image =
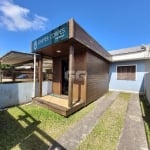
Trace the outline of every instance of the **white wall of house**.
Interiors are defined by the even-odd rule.
[[[33,82],[25,82],[23,83],[12,83],[0,84],[0,108],[3,108],[15,105],[23,104],[24,103],[31,102],[33,93]],[[51,93],[52,91],[52,82],[50,81],[43,81],[43,87],[42,87],[43,89],[42,94],[43,96]],[[38,93],[38,83],[36,83],[36,96],[39,96],[37,95]]]

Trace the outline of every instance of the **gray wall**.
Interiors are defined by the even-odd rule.
[[[150,73],[147,73],[144,78],[144,86],[145,92],[147,99],[149,102],[150,105]]]
[[[0,84],[0,108],[3,108],[15,105],[26,103],[31,101],[32,100],[33,86],[33,82],[25,82],[23,83],[12,83]],[[51,93],[52,89],[52,82],[50,81],[43,81],[43,89],[42,94],[43,96]],[[37,95],[38,93],[38,83],[36,83],[36,96],[39,96]]]
[[[145,67],[146,73],[144,77],[144,89],[147,99],[149,102],[150,105],[150,60],[145,60]]]

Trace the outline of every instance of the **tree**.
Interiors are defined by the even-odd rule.
[[[3,70],[12,70],[13,68],[13,66],[8,64],[0,64],[0,82],[2,82],[3,74]]]
[[[12,65],[6,64],[0,64],[0,70],[7,70],[12,69]]]

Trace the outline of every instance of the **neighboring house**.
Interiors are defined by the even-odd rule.
[[[143,93],[145,92],[144,79],[145,75],[150,72],[150,45],[142,45],[140,46],[133,47],[117,50],[109,51],[112,56],[112,62],[110,65],[110,75],[109,90],[115,90],[128,92]]]

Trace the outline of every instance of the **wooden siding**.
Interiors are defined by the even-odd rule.
[[[81,52],[83,53],[75,53],[74,58],[74,73],[73,90],[73,102],[81,100],[81,101],[85,102],[86,98],[86,52]],[[63,59],[66,59],[66,56],[65,58],[61,57],[62,58],[54,58],[53,61],[53,79],[52,92],[55,94],[61,95],[62,93],[62,82],[61,84],[62,78],[62,72],[61,68],[62,64],[61,64]]]
[[[109,61],[111,61],[111,56],[99,43],[95,40],[80,26],[73,20],[70,20],[69,26],[70,36],[68,37],[73,38],[84,45],[92,51],[93,51],[104,58]]]
[[[75,77],[73,85],[73,99],[74,101],[79,100],[80,100],[85,102],[86,98],[86,52],[82,53],[79,53],[75,54],[74,62],[75,66],[74,64]]]
[[[60,95],[61,93],[61,76],[62,72],[61,67],[61,59],[59,58],[54,58],[53,61],[53,80],[52,89],[52,93]]]
[[[87,56],[87,99],[86,104],[88,104],[93,101],[100,97],[101,96],[106,92],[108,91],[109,77],[109,63],[105,60],[104,59],[94,55],[90,53],[88,53]]]

